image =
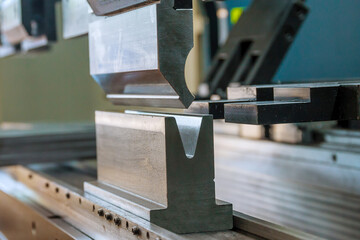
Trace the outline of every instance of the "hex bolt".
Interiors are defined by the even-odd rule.
[[[104,216],[104,210],[103,209],[99,209],[98,212],[99,217],[100,216]]]
[[[294,39],[293,35],[289,32],[286,32],[285,34],[285,38],[288,42],[292,42]]]
[[[114,223],[118,226],[122,225],[121,224],[121,219],[119,217],[115,217],[114,219]]]
[[[301,8],[297,9],[296,13],[299,19],[302,21],[305,19],[306,14],[303,9],[299,9]]]
[[[139,235],[140,234],[140,230],[139,227],[135,226],[133,226],[132,229],[132,233],[135,235]]]
[[[113,218],[112,214],[107,212],[106,214],[105,212],[105,219],[111,221]]]

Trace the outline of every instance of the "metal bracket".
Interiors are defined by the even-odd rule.
[[[97,112],[96,115],[98,167],[98,182],[85,183],[84,188],[86,192],[97,196],[119,207],[143,218],[155,224],[177,233],[188,233],[232,229],[232,205],[215,200],[214,164],[212,116],[206,115],[174,115],[150,113],[123,114],[119,113]]]
[[[230,83],[240,83],[244,85],[269,83],[276,71],[306,17],[309,9],[304,5],[303,1],[297,0],[254,0],[251,6],[247,10],[234,27],[227,41],[219,51],[205,80],[205,84],[207,84],[209,89],[208,96],[199,96],[206,99],[213,94],[218,94],[224,97],[226,89]]]

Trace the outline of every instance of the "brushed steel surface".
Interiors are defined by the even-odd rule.
[[[85,0],[62,0],[63,26],[63,35],[64,39],[68,39],[84,35],[88,33],[89,3]]]
[[[233,203],[234,209],[248,215],[288,227],[295,228],[326,239],[358,239],[360,235],[360,212],[359,208],[360,200],[360,190],[359,185],[360,179],[358,159],[360,154],[336,150],[327,149],[317,146],[307,146],[284,144],[267,141],[255,141],[227,135],[215,135],[216,177],[216,197]],[[332,156],[336,155],[336,163]]]
[[[89,28],[90,64],[90,72],[94,79],[106,92],[108,98],[115,104],[160,107],[172,107],[181,108],[188,107],[194,98],[186,86],[184,70],[187,57],[193,46],[193,33],[192,10],[177,10],[173,9],[174,4],[173,0],[162,0],[161,3],[154,4],[113,16],[107,17],[91,17]]]
[[[232,208],[230,204],[216,202],[215,197],[212,117],[208,115],[173,115],[158,113],[127,112],[126,114],[118,113],[96,112],[96,120],[98,167],[98,182],[84,184],[85,191],[126,210],[167,229],[179,233],[183,233],[232,229]]]
[[[166,161],[163,160],[166,158],[165,145],[166,143],[164,126],[165,122],[164,118],[143,117],[135,115],[101,112],[96,112],[96,130],[98,169],[98,180],[111,184],[165,206],[167,205]]]
[[[317,240],[325,240],[325,239],[306,233],[300,231],[292,228],[285,227],[269,222],[238,212],[234,211],[234,224],[237,228],[245,230],[263,238],[271,240],[277,240],[281,239],[292,240],[310,240],[308,239]]]

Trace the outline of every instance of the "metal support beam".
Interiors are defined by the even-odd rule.
[[[214,94],[225,95],[225,92],[230,83],[240,83],[244,85],[269,83],[271,80],[287,51],[293,42],[296,35],[307,15],[308,10],[303,1],[295,0],[254,0],[250,7],[246,11],[239,21],[234,27],[223,47],[219,51],[205,80],[209,88],[209,96],[199,96],[205,98]]]

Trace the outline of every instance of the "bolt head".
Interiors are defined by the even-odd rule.
[[[132,233],[135,235],[139,235],[140,234],[140,230],[137,226],[133,226],[132,229]]]
[[[99,209],[98,212],[99,217],[100,216],[104,216],[104,214],[105,214],[103,209]]]
[[[121,225],[121,219],[119,217],[115,217],[114,219],[114,223],[118,226]]]
[[[105,213],[105,219],[110,221],[111,219],[112,221],[113,217],[111,213]]]

